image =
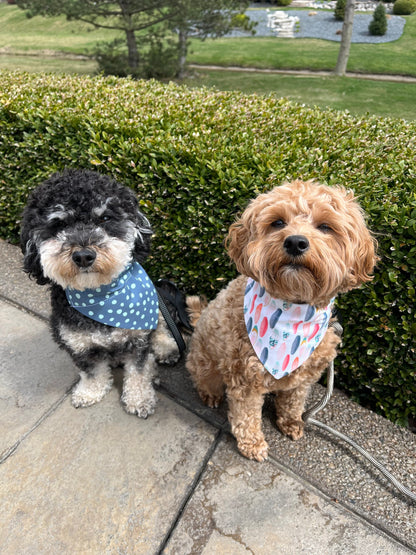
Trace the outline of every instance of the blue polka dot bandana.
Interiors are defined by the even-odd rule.
[[[66,289],[67,300],[72,307],[84,315],[96,321],[109,326],[126,329],[135,329],[152,330],[157,328],[159,311],[158,310],[158,299],[156,289],[148,276],[139,263],[133,261],[111,284],[101,286],[95,289],[86,289],[81,291],[70,288]]]

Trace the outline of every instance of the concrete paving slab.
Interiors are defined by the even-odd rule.
[[[371,523],[402,541],[411,548],[416,549],[416,505],[402,495],[376,468],[345,442],[310,424],[307,428],[303,439],[294,441],[282,435],[275,425],[275,413],[271,396],[266,399],[263,417],[263,429],[270,448],[270,457],[312,484],[329,497],[339,502]],[[316,415],[316,419],[351,437],[379,461],[407,488],[416,493],[416,435],[353,402],[341,391],[335,390],[327,407]],[[182,361],[175,368],[160,368],[162,387],[176,400],[213,425],[228,432],[229,428],[227,420],[227,403],[223,401],[218,409],[210,409],[203,405],[192,385],[191,381]],[[312,406],[325,394],[325,388],[318,384],[313,387],[307,406]]]
[[[49,318],[50,310],[49,286],[40,286],[23,271],[23,257],[20,248],[4,241],[0,239],[0,291],[1,295],[8,299],[45,318]]]
[[[263,429],[270,448],[269,454],[272,459],[311,484],[337,503],[341,503],[347,508],[416,551],[416,504],[404,496],[369,462],[352,447],[331,434],[311,425],[308,426],[302,439],[295,442],[282,435],[275,425],[275,413],[271,395],[266,400],[263,412]],[[416,493],[416,435],[353,402],[341,391],[335,390],[328,406],[314,417],[354,439],[389,470],[407,488]],[[170,375],[168,369],[162,369],[162,384],[176,400],[212,424],[226,431],[230,428],[226,418],[228,404],[224,401],[218,409],[209,409],[203,405],[189,382],[189,377],[181,362]],[[313,388],[307,406],[313,406],[325,394],[325,388],[317,383]]]
[[[204,422],[166,398],[161,397],[155,414],[145,421],[124,412],[119,402],[119,392],[114,388],[101,403],[86,409],[74,409],[68,399],[34,431],[0,467],[0,495],[2,502],[0,517],[1,552],[11,554],[87,554],[118,553],[139,555],[155,553],[177,514],[202,461],[214,438],[214,430]]]
[[[386,538],[384,531],[416,553],[415,522],[415,506],[402,498],[372,466],[365,462],[349,447],[318,429],[310,428],[301,441],[293,442],[281,436],[274,424],[274,412],[270,402],[266,402],[264,414],[264,429],[271,448],[271,460],[266,465],[275,464],[284,476],[288,475],[302,484],[304,480],[323,492],[324,500],[330,504],[330,499],[334,500],[332,507],[336,513],[338,509],[347,520],[350,516],[353,523],[360,522],[351,512],[364,518],[363,524],[366,530],[369,522],[374,524],[373,530],[376,535],[381,529],[380,536]],[[330,423],[336,428],[357,439],[406,485],[415,492],[416,436],[352,402],[339,391],[335,391],[334,396],[326,409],[317,415],[317,419]],[[41,318],[46,318],[49,313],[49,294],[47,288],[38,286],[21,271],[21,254],[19,249],[0,240],[0,266],[4,272],[0,273],[0,295],[23,308],[33,312]],[[160,368],[160,393],[169,397],[181,412],[185,406],[191,412],[196,422],[201,418],[218,429],[227,430],[226,403],[222,404],[219,410],[209,409],[202,404],[194,389],[182,361],[174,367]],[[248,552],[238,539],[238,533],[227,536],[217,529],[213,519],[202,529],[211,526],[211,533],[203,546],[205,553],[233,553]],[[64,401],[67,382],[63,382],[62,393],[37,422],[34,430],[31,422],[19,432],[26,429],[32,430],[31,434],[22,436],[22,442],[15,454],[5,462],[9,465],[13,459],[19,466],[22,460],[17,457],[28,444],[51,419],[64,406],[70,408],[69,400]],[[84,451],[90,454],[89,469],[101,468],[103,452],[111,459],[117,449],[113,440],[108,443],[104,436],[96,439],[103,448]],[[45,328],[45,333],[37,336],[34,332],[32,346],[27,345],[30,337],[18,344],[18,354],[26,345],[29,358],[38,352],[40,343],[51,341],[50,348],[54,352],[52,363],[59,354],[66,356],[53,345]],[[180,507],[174,503],[169,506],[170,495],[165,516],[179,525],[175,533],[179,530],[183,519]],[[61,445],[71,426],[72,416],[78,418],[78,411],[68,412],[64,414],[68,421],[66,428],[56,427],[56,440]],[[101,537],[108,531],[109,536],[113,535],[114,525],[108,508],[103,513],[107,520],[99,517],[99,524],[102,528]],[[87,506],[101,485],[95,475],[90,484],[91,492],[85,492],[77,497]],[[305,537],[309,540],[309,528],[293,527],[293,545],[300,545]],[[200,468],[204,468],[206,461],[203,449],[199,453],[199,437],[194,437],[190,449],[196,449],[195,457],[200,459]],[[160,514],[155,510],[152,514],[146,513],[149,529],[153,530],[154,522],[160,524]],[[253,472],[261,476],[265,471],[266,466],[248,461],[236,454],[243,462],[252,465]],[[109,539],[110,548],[102,550],[101,546],[80,552],[100,553],[118,552]],[[124,414],[117,400],[118,391],[114,389],[105,404],[114,399],[114,404],[123,416],[137,420]],[[255,503],[246,521],[256,522],[258,509]],[[181,484],[193,501],[193,478],[186,486]],[[122,540],[120,553],[129,553],[130,545],[128,540]],[[196,545],[201,534],[199,529],[195,529],[190,541]],[[326,551],[327,539],[323,536],[322,553],[344,553],[344,551]],[[39,473],[29,468],[30,456],[26,453],[25,463],[35,479]],[[0,545],[2,545],[2,531],[8,526],[7,522],[2,524],[0,511]],[[312,396],[316,398],[322,394],[322,387],[317,385]],[[35,332],[32,315],[27,320],[28,329]],[[71,487],[60,479],[64,484],[73,500],[76,494],[71,491]],[[68,522],[72,527],[75,517],[69,510]],[[83,505],[80,511],[81,516],[87,514],[89,519],[91,515]],[[39,489],[34,488],[33,499],[40,499]],[[77,477],[87,490],[86,477]],[[265,502],[273,504],[274,497],[265,496]],[[65,526],[67,514],[60,513],[63,519],[62,530]],[[14,418],[6,415],[4,421],[14,423]],[[0,392],[0,421],[5,411],[1,412],[2,396]],[[21,551],[17,553],[42,553],[35,550]],[[291,497],[280,492],[289,505]],[[167,450],[166,456],[175,455],[175,450]],[[168,525],[159,536],[162,537],[170,529]],[[73,472],[69,455],[65,460]],[[47,493],[49,488],[46,478],[43,485]],[[12,480],[19,475],[9,470]],[[163,492],[160,492],[160,504],[164,503]],[[147,553],[160,553],[151,547]],[[85,470],[87,463],[83,459],[81,467]],[[44,370],[40,364],[39,375],[43,375]],[[54,499],[61,500],[54,489]],[[39,538],[39,529],[34,524],[34,529]],[[112,438],[112,432],[106,430],[105,434]],[[107,498],[109,503],[114,502],[110,494]],[[377,545],[376,540],[370,539],[371,545]],[[399,549],[407,549],[404,545],[397,544]],[[303,553],[289,550],[282,553]],[[229,468],[223,467],[223,473],[227,474]],[[125,498],[129,499],[129,495],[124,488]],[[76,376],[76,370],[71,365],[71,370]],[[149,464],[147,459],[143,464],[144,468]],[[315,538],[318,551],[318,534]],[[275,522],[270,522],[271,528],[275,526]],[[44,439],[45,444],[53,440]],[[194,460],[190,465],[198,466]],[[27,496],[31,496],[28,485]],[[9,362],[11,368],[16,362]],[[103,449],[107,444],[108,453]],[[9,358],[9,350],[4,353]],[[150,461],[151,444],[148,455]],[[263,555],[261,550],[255,555]],[[380,551],[383,555],[390,552]],[[10,315],[5,319],[10,322]],[[77,427],[80,423],[72,422]],[[52,476],[50,483],[55,483]],[[311,552],[306,548],[305,554]],[[209,425],[209,433],[213,433]],[[118,463],[117,470],[122,466]],[[16,391],[20,391],[20,384]],[[239,483],[235,481],[236,488]]]
[[[52,339],[46,323],[0,300],[0,456],[30,430],[48,409],[61,398],[74,382],[77,376],[77,372],[70,359],[63,351],[59,351]]]
[[[322,497],[305,482],[301,482],[284,472],[272,461],[260,464],[244,459],[236,452],[232,441],[228,438],[219,445],[208,466],[198,486],[164,552],[166,555],[219,554],[236,555],[251,553],[258,555],[294,554],[323,555],[341,554],[396,555],[409,553],[409,551],[378,531]]]
[[[293,441],[282,435],[277,429],[274,423],[275,414],[269,403],[266,407],[263,422],[266,437],[270,445],[270,456],[318,488],[331,498],[341,502],[347,507],[381,529],[403,541],[410,547],[416,549],[416,503],[406,498],[369,462],[364,458],[351,446],[329,433],[311,425],[307,427],[304,437],[298,441]],[[416,494],[416,435],[405,429],[354,403],[343,393],[336,390],[326,408],[319,412],[315,418],[350,437],[365,449],[391,472],[401,483]],[[311,407],[321,398],[325,390],[322,386],[316,385],[308,403]]]
[[[202,403],[190,377],[189,373],[185,367],[185,355],[180,362],[174,366],[159,366],[158,371],[158,381],[163,392],[211,424],[218,428],[229,430],[227,415],[227,406],[226,402],[222,402],[219,408],[214,411]]]

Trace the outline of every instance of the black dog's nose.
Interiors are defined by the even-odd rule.
[[[96,258],[96,254],[94,250],[85,248],[86,249],[81,249],[73,252],[72,257],[73,262],[80,268],[87,268],[91,266],[94,262]]]
[[[309,248],[309,241],[305,236],[301,235],[293,235],[287,237],[284,242],[284,247],[287,253],[292,256],[299,256],[305,253]]]

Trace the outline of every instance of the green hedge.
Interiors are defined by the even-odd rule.
[[[111,174],[137,191],[143,209],[152,222],[156,231],[152,256],[148,266],[151,276],[171,278],[188,292],[204,293],[211,297],[236,274],[224,251],[223,241],[230,223],[254,195],[286,180],[315,178],[330,185],[338,183],[354,189],[368,214],[370,226],[378,235],[380,260],[373,283],[340,297],[337,304],[344,318],[344,348],[337,360],[338,385],[350,392],[353,397],[397,422],[406,423],[408,416],[416,414],[415,312],[416,264],[416,125],[401,121],[371,117],[355,118],[346,113],[306,108],[282,99],[200,89],[194,90],[174,85],[112,78],[92,78],[2,73],[0,84],[0,181],[1,237],[17,242],[20,215],[29,191],[51,173],[68,166],[91,168]]]
[[[393,14],[398,15],[410,15],[416,11],[416,0],[396,0],[393,5]]]

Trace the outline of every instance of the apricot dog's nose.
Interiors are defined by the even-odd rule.
[[[303,255],[309,248],[309,241],[305,236],[301,235],[293,235],[287,237],[284,242],[284,247],[287,253],[293,257]]]

